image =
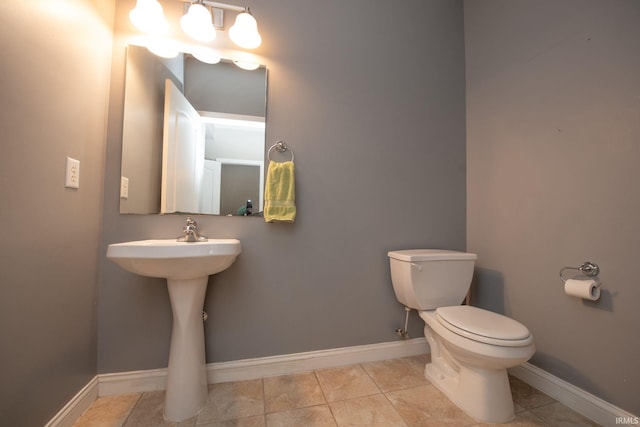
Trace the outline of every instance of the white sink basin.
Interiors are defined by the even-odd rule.
[[[174,239],[164,240],[142,240],[108,245],[107,257],[127,271],[144,276],[172,279],[187,279],[211,275],[227,269],[241,252],[241,245],[238,239],[210,239],[204,242],[179,242]]]
[[[107,257],[127,271],[144,276],[166,278],[172,310],[173,320],[167,377],[164,413],[165,419],[171,421],[181,421],[195,416],[205,403],[208,395],[203,324],[203,307],[209,276],[226,269],[232,264],[241,251],[240,241],[235,239],[212,239],[202,242],[180,242],[174,240],[153,240],[135,241],[108,245]]]

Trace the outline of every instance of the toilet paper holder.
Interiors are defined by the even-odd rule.
[[[589,277],[597,277],[600,272],[599,266],[595,263],[586,260],[583,264],[578,267],[564,267],[560,270],[559,275],[562,281],[565,282],[569,280],[562,275],[565,270],[574,270],[579,271],[583,274]],[[597,287],[600,287],[603,283],[599,280],[596,279]]]

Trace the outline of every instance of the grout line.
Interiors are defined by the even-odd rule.
[[[122,423],[119,427],[124,427],[137,406],[138,406],[141,400],[144,393],[139,393],[135,403],[132,406],[126,417],[124,419]]]
[[[364,366],[365,365],[361,363],[357,365],[361,366],[360,367],[370,379],[376,387],[380,393],[384,394],[384,393],[381,388],[375,380],[366,369]]]
[[[328,400],[325,392],[322,386],[318,377],[317,372],[319,370],[313,370],[314,377],[320,389],[325,402],[325,404],[329,405],[328,404],[329,402]]]
[[[331,406],[329,401],[317,375],[318,369],[316,369],[312,371],[316,380],[317,384],[320,389],[325,402],[324,404],[328,407],[329,410],[333,420],[336,426],[338,426],[338,422],[332,407]]]
[[[265,390],[264,377],[259,380],[261,381],[262,399],[262,413],[266,426],[266,417],[267,413],[266,404],[266,397]]]
[[[405,419],[402,414],[398,411],[396,407],[393,403],[389,398],[385,392],[382,393],[382,394],[390,405],[391,407],[396,413],[403,421],[408,427],[409,425],[408,420]]]

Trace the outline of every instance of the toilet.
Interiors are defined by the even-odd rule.
[[[425,366],[425,377],[461,409],[478,421],[492,423],[509,422],[514,416],[513,402],[507,374],[507,369],[525,362],[533,356],[535,349],[532,335],[524,325],[508,317],[472,306],[461,305],[470,287],[476,254],[446,250],[426,249],[388,251],[393,288],[398,301],[410,308],[416,309],[425,323],[424,333],[431,350],[431,362]]]

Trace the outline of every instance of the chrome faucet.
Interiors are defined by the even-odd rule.
[[[183,236],[179,236],[176,241],[183,242],[198,242],[207,241],[207,238],[198,234],[197,223],[190,217],[186,217],[186,224],[183,228]]]

